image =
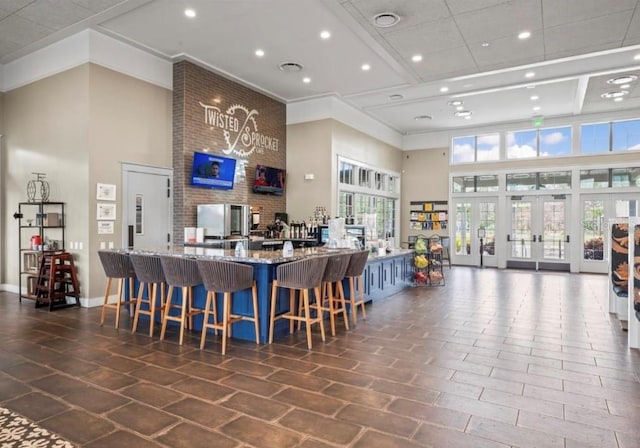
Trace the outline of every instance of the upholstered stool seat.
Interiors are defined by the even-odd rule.
[[[120,316],[120,311],[122,307],[129,305],[131,314],[133,315],[133,306],[135,302],[133,298],[135,272],[128,254],[114,251],[98,251],[98,255],[102,264],[107,280],[104,299],[101,313],[100,326],[104,324],[107,309],[115,310],[116,314],[115,321],[115,328],[119,328]],[[117,295],[117,299],[115,303],[110,303],[109,299],[112,282],[113,279],[118,279]],[[128,289],[128,297],[124,297],[124,281],[129,280]]]
[[[193,316],[203,313],[202,309],[194,307],[193,302],[193,287],[202,284],[202,280],[198,268],[196,260],[192,259],[174,256],[160,256],[163,271],[168,285],[167,299],[162,320],[162,325],[160,339],[164,339],[168,322],[171,321],[177,322],[180,326],[179,345],[183,344],[185,328],[193,328]],[[181,302],[178,304],[174,303],[173,294],[173,288],[180,288],[181,292]],[[179,315],[171,315],[171,309],[179,309]]]
[[[364,294],[363,273],[368,259],[369,251],[364,250],[352,254],[345,275],[349,282],[349,299],[353,325],[355,326],[357,322],[357,307],[361,306],[362,315],[363,319],[366,319],[366,313],[364,301]],[[356,294],[358,294],[358,298],[356,298]]]
[[[204,313],[204,318],[201,336],[200,349],[204,349],[207,329],[214,329],[216,334],[219,329],[222,333],[222,355],[226,354],[227,338],[231,336],[232,324],[242,320],[252,321],[255,327],[256,343],[259,344],[258,304],[256,283],[253,278],[253,267],[238,263],[216,260],[202,260],[197,261],[198,268],[204,285],[208,293]],[[234,292],[251,289],[253,309],[253,316],[242,315],[232,313]],[[222,321],[218,322],[217,312],[216,293],[223,293]],[[209,322],[212,316],[213,321]]]
[[[314,257],[279,265],[276,270],[276,279],[273,280],[272,287],[269,333],[269,343],[273,343],[274,326],[276,321],[280,319],[288,319],[290,323],[290,333],[294,332],[294,321],[305,323],[308,349],[312,349],[311,325],[319,323],[322,341],[326,341],[322,314],[318,312],[315,317],[311,316],[310,310],[309,289],[314,291],[316,301],[321,301],[321,285],[328,257]],[[278,288],[284,288],[289,290],[289,311],[276,316]],[[298,315],[296,304],[296,292],[298,292],[303,306],[303,316]]]
[[[139,282],[139,285],[132,331],[136,333],[140,315],[145,315],[149,316],[149,336],[153,336],[156,313],[160,313],[161,317],[165,306],[165,287],[166,281],[159,256],[138,254],[130,254],[130,258]],[[147,297],[143,298],[145,285],[147,290]],[[160,293],[160,301],[158,307],[158,289]],[[142,304],[147,303],[147,308],[143,309]]]

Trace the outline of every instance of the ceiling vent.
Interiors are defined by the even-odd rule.
[[[607,92],[602,94],[601,97],[607,99],[613,99],[622,97],[628,94],[630,92],[623,90],[618,90],[620,91],[615,91]]]
[[[284,72],[292,73],[296,72],[300,72],[303,68],[304,67],[300,64],[295,62],[284,62],[279,65],[279,69]]]
[[[388,98],[389,100],[394,101],[400,100],[404,98],[403,95],[399,94],[392,94],[388,96]]]
[[[391,27],[395,25],[400,21],[400,17],[396,14],[391,12],[385,12],[375,15],[373,18],[373,24],[378,27],[384,28]]]
[[[415,117],[414,116],[414,120],[431,120],[432,118],[431,116],[427,115],[420,115]]]

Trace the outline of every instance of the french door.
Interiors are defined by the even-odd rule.
[[[509,215],[509,224],[507,236],[507,268],[541,269],[569,271],[571,258],[570,247],[570,206],[569,195],[558,195],[512,196],[508,199]]]
[[[608,273],[609,251],[609,242],[607,238],[607,224],[611,218],[620,218],[638,216],[639,212],[640,201],[636,195],[628,194],[593,194],[581,196],[581,229],[582,233],[581,240],[581,250],[580,271],[594,273]]]
[[[453,203],[454,217],[455,221],[452,229],[454,233],[450,249],[450,255],[454,264],[463,265],[497,267],[496,232],[498,201],[497,197],[476,197],[474,198],[454,198]]]

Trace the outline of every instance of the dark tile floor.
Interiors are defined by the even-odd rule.
[[[114,330],[112,313],[104,327],[99,326],[99,309],[36,310],[32,301],[19,302],[15,294],[0,293],[0,368],[0,400],[2,405],[31,419],[82,447],[333,447],[558,447],[637,448],[640,444],[640,351],[627,349],[626,335],[608,312],[606,276],[510,271],[456,267],[445,271],[447,286],[413,288],[368,307],[368,320],[321,343],[316,333],[312,352],[307,350],[304,335],[279,340],[269,347],[233,341],[225,358],[219,354],[219,339],[211,336],[204,352],[198,349],[197,335],[191,335],[181,348],[174,333],[164,342],[147,337],[145,327],[132,335],[128,318],[120,331]]]

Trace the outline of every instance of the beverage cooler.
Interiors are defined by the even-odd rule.
[[[204,229],[204,239],[218,239],[227,238],[233,236],[248,236],[250,232],[250,205],[228,204],[202,204],[197,206],[197,227]]]
[[[357,238],[361,245],[361,247],[365,247],[366,237],[365,226],[361,225],[345,225],[345,229],[348,236],[353,236]],[[318,226],[317,238],[318,240],[318,245],[323,245],[327,243],[329,236],[329,230],[328,225],[322,224]]]

